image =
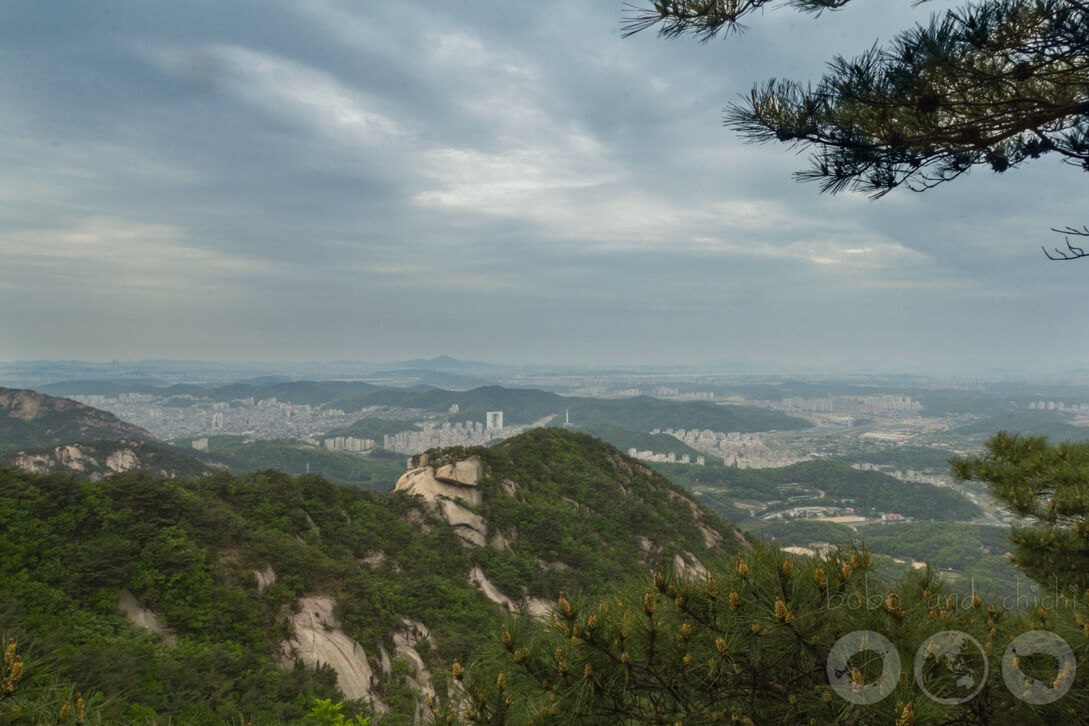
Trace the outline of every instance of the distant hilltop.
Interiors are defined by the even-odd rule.
[[[110,413],[96,409],[66,398],[57,398],[29,390],[0,388],[0,450],[91,440],[118,439],[153,442],[156,438],[143,428],[123,421]]]

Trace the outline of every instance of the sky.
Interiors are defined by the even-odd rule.
[[[511,363],[773,365],[778,368],[1047,369],[1083,364],[1089,353],[1084,321],[1089,263],[1050,263],[1039,247],[1062,242],[1048,228],[1089,223],[1084,173],[1046,157],[1001,176],[980,170],[922,195],[900,189],[877,201],[853,194],[827,196],[790,178],[807,160],[785,146],[746,144],[722,125],[722,109],[767,77],[816,80],[833,54],[854,55],[949,4],[862,0],[817,18],[780,8],[750,18],[748,32],[705,43],[646,34],[622,39],[623,2],[587,2],[274,0],[165,3],[57,0],[0,7],[0,360],[76,359],[317,360],[383,361],[441,355]]]

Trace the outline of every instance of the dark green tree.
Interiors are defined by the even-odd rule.
[[[987,442],[984,454],[954,461],[954,471],[959,478],[986,483],[995,498],[1021,517],[1025,523],[1012,528],[1013,562],[1029,576],[1044,585],[1082,592],[1089,592],[1089,442],[1050,444],[1042,437],[1027,437],[1001,432]]]
[[[1043,724],[1075,720],[1089,705],[1089,669],[1056,659],[1020,662],[1021,672],[1038,681],[1044,690],[1065,694],[1047,704],[1010,689],[1001,674],[1009,644],[1022,633],[1039,630],[1055,634],[1084,656],[1089,644],[1083,604],[1069,599],[1027,612],[1005,611],[974,595],[950,594],[930,571],[911,574],[902,582],[885,583],[876,575],[867,552],[847,548],[820,558],[792,557],[761,544],[703,578],[690,580],[659,572],[642,587],[632,586],[603,597],[560,597],[548,621],[516,620],[507,625],[494,645],[465,668],[455,663],[454,678],[461,683],[462,702],[432,713],[439,724],[460,721],[483,724],[899,724]],[[965,650],[967,667],[978,676],[969,686],[961,678],[969,671],[950,669],[941,653],[949,631],[960,631],[979,643],[980,651]],[[916,676],[916,653],[922,653],[921,680]]]
[[[856,190],[878,197],[901,185],[920,192],[956,178],[980,165],[1000,174],[1048,153],[1089,171],[1089,2],[1078,0],[984,0],[933,16],[930,22],[902,32],[884,48],[876,46],[854,58],[836,57],[829,63],[827,72],[815,86],[774,79],[753,88],[745,102],[728,106],[724,123],[752,142],[778,141],[813,149],[810,168],[795,174],[801,180],[818,182],[824,192]],[[741,21],[753,12],[776,3],[814,14],[846,6],[848,0],[660,0],[649,6],[631,6],[625,32],[630,35],[656,26],[663,37],[693,35],[704,41],[742,29]],[[1089,227],[1054,229],[1066,236],[1066,250],[1044,251],[1052,259],[1070,260],[1089,256],[1087,251],[1071,243],[1070,237],[1089,237]]]

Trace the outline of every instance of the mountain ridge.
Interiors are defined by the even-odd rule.
[[[67,398],[58,398],[27,389],[0,388],[0,450],[65,443],[87,440],[119,438],[155,442],[155,437],[144,429],[121,420],[113,414],[90,407]]]

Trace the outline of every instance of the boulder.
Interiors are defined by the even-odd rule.
[[[424,500],[433,505],[440,498],[459,500],[463,501],[472,506],[480,506],[483,500],[481,491],[475,484],[467,485],[456,483],[451,479],[440,480],[436,475],[435,469],[429,467],[419,467],[406,472],[398,479],[393,491],[403,491],[409,494],[421,496]]]
[[[435,471],[435,477],[440,480],[457,485],[477,487],[483,475],[483,464],[476,455],[464,460],[441,466]]]
[[[336,672],[338,687],[348,700],[364,699],[373,704],[378,711],[385,709],[372,695],[373,672],[362,646],[343,632],[334,614],[334,599],[327,596],[310,596],[299,599],[299,611],[292,617],[293,637],[281,645],[280,667],[291,668],[296,658],[300,659],[307,668],[314,670],[326,663]]]

